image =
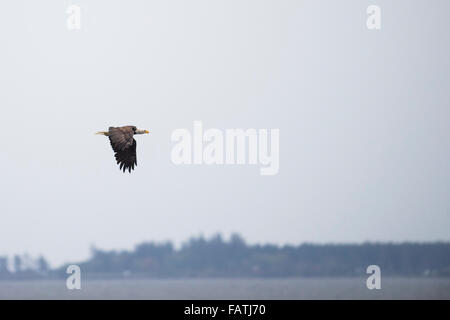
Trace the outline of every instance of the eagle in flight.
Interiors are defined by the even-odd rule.
[[[102,131],[95,133],[99,135],[103,135],[108,137],[113,150],[115,154],[115,158],[120,168],[124,173],[127,169],[131,173],[135,166],[137,166],[136,145],[136,140],[132,137],[136,134],[147,134],[150,132],[147,130],[140,130],[135,127],[137,126],[124,126],[122,127],[109,127],[108,131]]]

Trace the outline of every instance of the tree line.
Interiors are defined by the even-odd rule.
[[[290,277],[332,277],[365,276],[368,265],[379,265],[384,276],[450,276],[450,242],[420,243],[374,243],[352,244],[308,244],[279,246],[271,244],[247,244],[240,235],[234,234],[226,241],[219,234],[208,239],[201,236],[191,238],[177,250],[171,242],[146,242],[139,244],[132,250],[104,250],[92,248],[91,257],[86,261],[70,263],[80,265],[83,277],[138,277],[171,278],[230,277],[256,277],[267,278]],[[0,258],[0,278],[18,278],[33,275],[43,277],[66,277],[67,265],[54,269],[49,269],[45,259],[41,257],[34,265],[34,269],[22,267],[18,261],[18,271],[12,272],[6,268],[6,258]]]

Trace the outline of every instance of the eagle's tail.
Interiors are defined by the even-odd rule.
[[[109,134],[109,132],[104,131],[100,131],[94,134],[99,135],[103,135],[108,136]]]

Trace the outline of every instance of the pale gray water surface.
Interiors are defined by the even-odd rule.
[[[321,278],[297,279],[148,279],[140,280],[136,279],[116,280],[83,280],[81,290],[67,290],[65,280],[31,281],[0,281],[0,299],[450,299],[450,279],[442,278],[383,278],[380,290],[367,290],[365,278]]]

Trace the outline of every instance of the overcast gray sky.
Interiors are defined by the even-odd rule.
[[[449,1],[394,1],[206,0],[108,1],[104,0],[36,1],[2,2],[0,13],[0,104],[1,112],[0,255],[28,253],[45,255],[53,265],[88,258],[90,244],[107,249],[129,249],[143,240],[173,240],[178,244],[192,235],[237,232],[250,242],[296,243],[307,242],[416,241],[450,240],[450,126]],[[180,127],[192,130],[193,120],[201,120],[205,128],[280,128],[280,172],[274,176],[260,176],[258,166],[175,166],[170,159],[172,131]],[[130,124],[152,131],[150,135],[138,136],[138,169],[130,175],[118,171],[107,138],[92,134],[108,127]],[[366,28],[366,8],[373,3],[381,6],[382,28],[378,32]],[[66,8],[73,3],[81,7],[81,30],[69,31],[66,27]]]

